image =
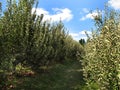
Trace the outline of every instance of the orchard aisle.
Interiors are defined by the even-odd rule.
[[[60,64],[58,64],[50,69],[50,70],[44,73],[37,75],[33,77],[25,77],[20,79],[23,83],[16,85],[18,86],[14,89],[17,90],[34,90],[32,89],[37,90],[79,90],[84,84],[83,78],[82,76],[82,72],[80,70],[80,63],[76,61],[72,62],[66,63],[64,65]]]

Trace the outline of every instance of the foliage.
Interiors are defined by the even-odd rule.
[[[79,42],[80,44],[84,46],[85,44],[85,40],[84,39],[80,39]]]
[[[119,13],[118,13],[113,10],[105,9],[105,13],[104,18],[100,17],[99,16],[100,20],[96,19],[95,19],[97,27],[96,33],[94,34],[93,34],[92,38],[88,41],[85,47],[85,52],[86,54],[82,63],[83,63],[84,68],[83,68],[85,79],[87,82],[88,87],[90,88],[91,83],[96,83],[98,85],[98,89],[103,90],[119,90],[120,87],[119,83],[120,83],[118,75],[119,75],[119,71],[120,67],[119,68],[120,60],[120,25],[120,20]]]
[[[0,58],[0,70],[3,72],[1,73],[3,76],[8,74],[5,73],[15,72],[16,66],[20,64],[23,66],[25,66],[29,67],[33,70],[38,72],[39,71],[41,66],[47,66],[53,64],[57,62],[60,63],[65,63],[63,62],[67,59],[76,59],[80,57],[83,53],[83,47],[77,42],[72,39],[66,31],[66,30],[63,23],[61,21],[56,23],[51,23],[48,21],[43,21],[44,15],[42,14],[39,16],[36,15],[36,11],[35,10],[32,14],[32,9],[35,4],[37,9],[37,2],[34,0],[19,0],[17,3],[16,0],[7,0],[7,6],[6,11],[4,11],[2,16],[0,18]],[[6,79],[6,81],[5,84],[7,81]]]

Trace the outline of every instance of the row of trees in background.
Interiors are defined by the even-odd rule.
[[[115,11],[108,8],[106,8],[104,12],[104,17],[101,15],[96,16],[95,19],[96,24],[95,24],[97,28],[96,29],[93,33],[92,38],[89,39],[85,46],[85,53],[86,53],[83,61],[82,62],[84,67],[83,68],[85,79],[88,86],[89,90],[98,90],[96,89],[105,90],[120,90],[120,76],[119,78],[120,73],[119,68],[120,70],[120,13]],[[94,86],[96,87],[93,87]]]
[[[6,74],[5,73],[13,71],[16,67],[16,65],[20,64],[24,66],[28,66],[35,71],[38,71],[40,66],[43,66],[52,64],[56,62],[61,63],[62,63],[66,60],[75,60],[79,57],[84,53],[83,48],[80,44],[72,39],[67,32],[62,22],[61,21],[57,23],[50,23],[50,21],[43,21],[44,15],[38,16],[36,14],[36,10],[32,15],[32,8],[35,4],[36,3],[35,0],[19,0],[17,4],[15,0],[8,0],[6,12],[5,10],[3,14],[0,18],[0,65],[0,70],[2,77],[1,75],[0,80],[4,79],[3,76],[4,78]],[[2,82],[3,81],[0,81],[1,84]],[[37,3],[36,6],[37,8]]]

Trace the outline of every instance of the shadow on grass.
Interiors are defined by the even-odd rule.
[[[16,87],[14,90],[82,90],[83,85],[84,87],[84,82],[81,70],[80,69],[80,63],[76,62],[73,62],[69,63],[65,63],[64,65],[62,64],[58,64],[53,67],[48,71],[44,73],[38,74],[34,76],[30,77],[26,77],[18,78],[17,79],[18,84],[17,82]]]

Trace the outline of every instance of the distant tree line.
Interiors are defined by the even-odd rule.
[[[85,43],[85,39],[80,39],[79,42],[82,46],[84,46],[86,42]]]

